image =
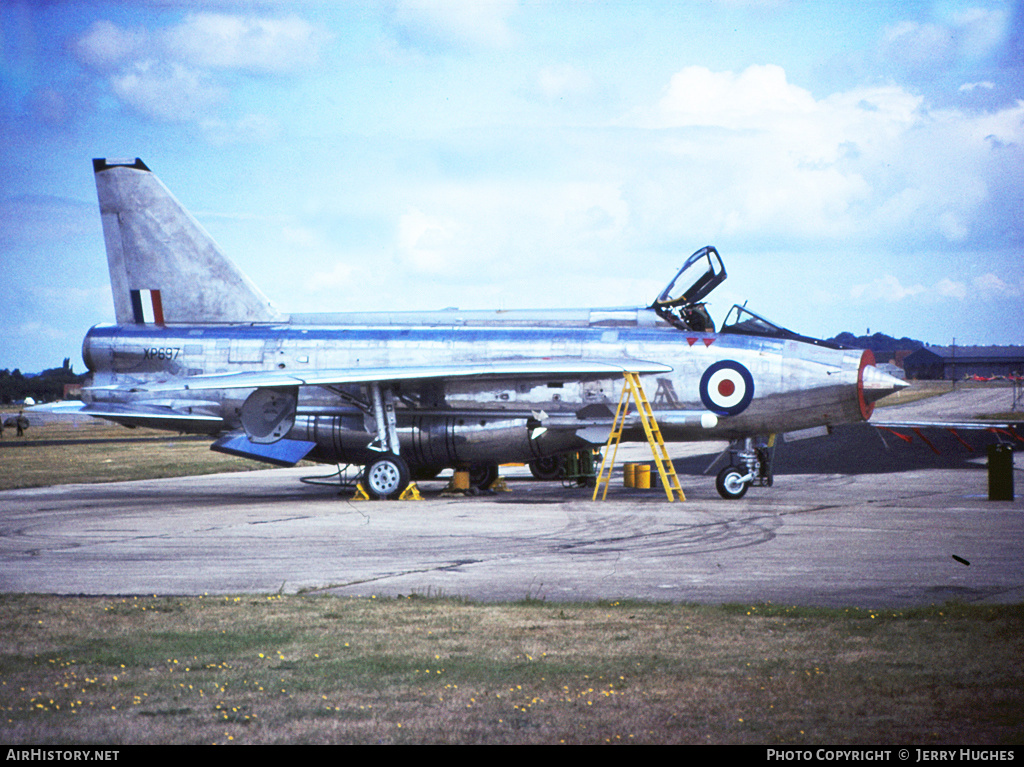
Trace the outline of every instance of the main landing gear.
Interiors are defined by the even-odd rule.
[[[363,475],[363,481],[368,495],[374,499],[397,499],[411,482],[411,472],[408,463],[399,456],[399,442],[397,434],[394,394],[390,387],[383,387],[377,382],[372,382],[369,387],[371,395],[377,435],[369,448],[380,453],[366,465]]]
[[[728,449],[730,464],[720,471],[716,479],[716,487],[721,497],[728,500],[737,500],[743,497],[750,486],[769,487],[773,485],[773,474],[772,467],[774,452],[774,434],[767,439],[759,438],[746,438],[742,440],[733,440]]]
[[[575,486],[582,487],[593,487],[596,480],[596,465],[600,465],[601,453],[596,450],[581,450],[573,453],[568,453],[536,459],[528,464],[530,471],[534,478],[545,481],[562,480],[564,488]]]
[[[389,453],[383,453],[365,466],[363,477],[363,482],[370,497],[376,499],[397,499],[408,485],[411,477],[409,466],[400,456]]]
[[[472,464],[469,469],[469,482],[472,487],[478,490],[486,490],[499,478],[499,466],[496,464]]]
[[[398,439],[394,392],[391,387],[372,381],[369,386],[377,435],[367,447],[376,454],[366,465],[361,477],[361,484],[367,497],[377,500],[401,498],[413,479],[429,479],[434,477],[445,467],[441,466],[418,465],[412,468],[406,460],[399,455],[400,444]],[[480,490],[490,488],[500,476],[498,464],[480,463],[468,466],[470,486]]]
[[[563,476],[565,472],[565,458],[561,455],[555,455],[536,459],[528,464],[530,471],[534,478],[546,481],[551,481],[556,480]]]

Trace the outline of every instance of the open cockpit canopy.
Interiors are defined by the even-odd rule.
[[[715,325],[702,300],[727,278],[727,273],[720,255],[714,246],[705,246],[691,255],[651,306],[666,321],[683,330],[699,332],[715,332]],[[727,315],[719,332],[784,340],[795,340],[831,348],[843,348],[838,344],[801,335],[773,323],[743,306],[734,305]]]
[[[705,246],[690,256],[651,307],[661,316],[672,324],[687,330],[714,332],[714,324],[701,300],[726,279],[727,273],[719,253],[713,246]],[[695,283],[689,283],[697,275]],[[690,285],[685,289],[679,286]]]

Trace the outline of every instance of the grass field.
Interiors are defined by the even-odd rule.
[[[944,381],[914,381],[909,388],[891,394],[875,403],[877,408],[894,407],[899,406],[945,394],[951,391],[951,383]]]
[[[176,434],[141,428],[132,429],[93,419],[84,419],[76,422],[53,422],[31,425],[22,437],[16,437],[13,429],[5,429],[0,448],[0,490],[74,483],[94,483],[265,469],[267,465],[210,451],[211,439],[182,437]],[[8,418],[12,412],[0,410],[0,418]]]
[[[728,605],[718,607],[629,603],[488,605],[413,596],[397,599],[250,596],[159,598],[80,598],[12,596],[0,597],[0,742],[41,744],[238,743],[469,743],[914,744],[1020,744],[1024,738],[1024,607],[950,605],[905,611],[830,610]]]

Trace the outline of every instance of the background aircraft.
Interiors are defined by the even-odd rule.
[[[475,484],[490,485],[501,462],[525,461],[540,469],[559,455],[605,443],[626,372],[640,373],[665,441],[730,439],[729,464],[719,474],[716,485],[724,498],[740,498],[750,486],[772,484],[768,435],[869,419],[875,401],[907,384],[875,369],[873,354],[794,334],[743,307],[734,306],[718,331],[701,300],[727,277],[721,257],[710,245],[695,252],[651,306],[525,311],[469,311],[283,314],[235,266],[141,160],[96,160],[94,166],[117,323],[92,327],[83,343],[83,356],[92,376],[81,403],[65,403],[50,412],[79,412],[120,423],[211,435],[215,450],[288,466],[302,459],[363,465],[366,490],[376,498],[397,497],[415,477],[431,477],[446,467],[473,467]],[[625,440],[646,439],[635,415],[626,423]],[[376,288],[387,305],[387,278]]]

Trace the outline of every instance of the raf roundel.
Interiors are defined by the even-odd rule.
[[[706,369],[700,381],[700,396],[703,403],[710,411],[718,415],[730,416],[739,414],[749,406],[754,394],[754,380],[749,370],[740,363],[730,360],[723,360],[713,364]]]

